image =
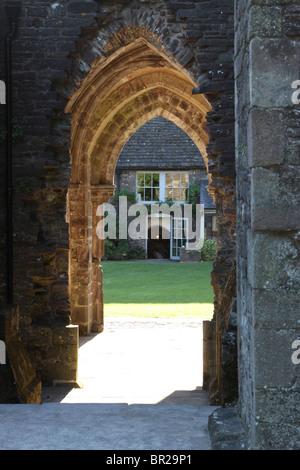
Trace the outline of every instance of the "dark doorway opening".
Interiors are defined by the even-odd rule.
[[[151,228],[149,228],[148,232],[148,236],[147,257],[149,259],[169,259],[170,257],[170,239],[163,239],[163,228],[159,225],[158,232],[155,238],[151,238]]]

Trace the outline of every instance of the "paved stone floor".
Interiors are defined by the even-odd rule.
[[[82,403],[141,403],[146,404],[167,403],[203,405],[209,405],[207,392],[202,391],[202,323],[195,320],[184,321],[175,319],[138,319],[126,318],[106,318],[104,332],[87,337],[80,338],[79,359],[79,381],[84,385],[82,389],[70,389],[60,386],[45,388],[43,392],[43,402]]]
[[[82,388],[72,388],[61,385],[43,388],[42,405],[0,405],[0,449],[43,449],[58,450],[62,449],[127,450],[210,450],[211,446],[207,428],[208,417],[216,407],[209,406],[207,393],[201,389],[202,383],[202,322],[195,321],[163,320],[137,320],[130,318],[112,318],[106,320],[104,332],[80,339],[79,358],[79,380],[82,384]]]

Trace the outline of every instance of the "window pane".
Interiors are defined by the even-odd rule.
[[[173,174],[173,187],[179,188],[180,186],[180,174],[175,174],[177,173]]]
[[[152,185],[152,174],[150,173],[145,173],[145,187],[151,187]]]
[[[180,189],[174,189],[173,192],[173,201],[175,201],[176,202],[181,200],[180,197]]]
[[[181,229],[178,225],[175,229],[174,234],[174,238],[178,240],[181,239],[182,233]]]
[[[144,201],[144,190],[143,188],[139,188],[137,192],[138,192],[138,200]]]
[[[140,173],[137,176],[137,182],[138,186],[143,187],[144,185],[144,174]]]
[[[169,173],[170,174],[166,174],[166,187],[172,187],[173,177],[173,175]]]
[[[158,189],[153,189],[153,200],[155,201],[159,201],[159,189],[157,188]]]
[[[152,200],[151,195],[151,188],[146,188],[145,191],[145,199],[143,200],[147,201],[151,201]]]
[[[165,197],[166,199],[173,200],[172,197],[172,189],[167,189],[166,187],[165,193]]]
[[[155,174],[157,173],[153,174],[153,187],[159,187],[159,174]]]
[[[186,200],[187,202],[187,189],[182,189],[181,192],[181,198],[180,200],[185,202]]]
[[[186,173],[182,173],[181,176],[181,187],[188,187],[188,174]]]

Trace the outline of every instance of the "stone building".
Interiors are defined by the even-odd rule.
[[[6,0],[0,4],[1,45],[0,51],[1,111],[0,120],[1,158],[0,291],[1,303],[0,340],[6,343],[7,365],[0,365],[2,401],[39,402],[41,383],[76,380],[78,336],[103,331],[102,273],[100,263],[104,245],[96,235],[98,204],[109,201],[115,189],[114,173],[119,155],[126,142],[144,123],[161,116],[176,124],[191,138],[203,157],[208,177],[208,190],[216,206],[217,253],[212,273],[215,302],[214,320],[206,328],[205,352],[212,360],[205,379],[213,401],[223,404],[237,398],[237,409],[244,427],[249,449],[299,449],[300,364],[298,359],[300,266],[299,167],[299,0],[256,1],[196,0],[102,0]],[[234,354],[228,358],[227,336],[234,324],[235,304],[237,339]],[[234,388],[227,388],[233,374],[238,379]],[[6,89],[5,105],[3,98],[3,82]]]
[[[180,247],[187,247],[184,230],[180,230],[180,238],[171,238],[172,228],[176,224],[183,228],[184,220],[183,204],[192,204],[192,198],[195,204],[204,204],[204,228],[206,237],[211,240],[215,235],[214,227],[216,222],[215,205],[207,190],[208,183],[206,167],[201,153],[188,135],[168,119],[158,116],[145,124],[133,134],[121,151],[116,167],[115,176],[116,194],[136,194],[136,201],[147,206],[150,211],[151,204],[161,204],[169,199],[173,203],[182,204],[181,211],[182,219],[172,217],[165,215],[163,224],[162,218],[147,216],[148,234],[146,240],[132,240],[130,245],[142,247],[147,258],[159,257],[180,260]],[[151,237],[151,224],[160,226],[156,237]],[[197,237],[194,244],[200,242]],[[167,233],[162,233],[164,229]]]

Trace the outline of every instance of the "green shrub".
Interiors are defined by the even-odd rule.
[[[201,259],[203,261],[213,261],[216,256],[216,240],[210,239],[206,239],[204,242],[204,244],[200,251]]]
[[[122,189],[118,191],[117,191],[113,197],[112,200],[113,203],[117,203],[119,201],[119,197],[124,196],[126,196],[129,203],[130,202],[131,204],[135,204],[137,203],[136,194],[134,191],[130,191],[126,189]]]
[[[116,221],[116,238],[114,239],[106,238],[104,241],[104,259],[110,260],[114,260],[121,261],[119,260],[141,259],[145,259],[145,249],[138,247],[134,247],[130,244],[128,239],[119,239],[119,219],[117,216]]]
[[[109,239],[105,239],[104,244],[104,258],[108,260],[116,260],[114,261],[137,259],[145,259],[145,250],[140,247],[133,247],[130,245],[128,240],[123,240],[117,239],[113,240]]]

